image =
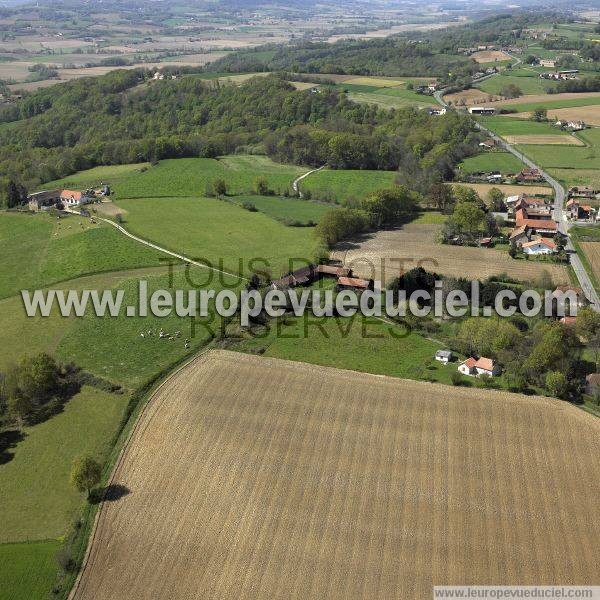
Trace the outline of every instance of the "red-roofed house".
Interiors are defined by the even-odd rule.
[[[477,359],[471,357],[462,362],[458,367],[458,371],[465,375],[477,377],[482,376],[490,376],[488,377],[498,376],[501,372],[499,365],[492,359],[484,357]]]
[[[63,204],[70,207],[74,206],[78,206],[89,203],[93,199],[85,193],[78,191],[68,190],[64,189],[60,194],[60,199]]]
[[[555,242],[551,239],[541,237],[543,238],[536,239],[526,242],[522,244],[522,248],[524,253],[530,255],[538,255],[551,254],[556,252],[556,246]]]

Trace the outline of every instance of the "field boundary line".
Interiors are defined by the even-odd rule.
[[[154,409],[154,402],[153,402],[162,388],[176,376],[193,363],[207,354],[211,352],[212,348],[205,348],[178,367],[153,389],[139,414],[137,415],[135,424],[127,435],[119,454],[111,470],[109,478],[107,479],[105,487],[112,485],[116,474],[125,457],[127,451],[134,436],[139,430],[144,418],[151,408]],[[76,592],[78,592],[82,577],[88,565],[93,545],[97,535],[99,522],[104,510],[105,502],[102,500],[94,518],[91,533],[89,537],[83,561],[76,579],[68,595],[68,600],[74,600]]]

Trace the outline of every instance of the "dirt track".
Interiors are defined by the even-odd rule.
[[[600,491],[600,421],[572,406],[549,399],[407,381],[226,352],[212,352],[179,372],[152,398],[112,479],[129,493],[103,505],[88,563],[74,597],[87,600],[290,599],[352,598],[430,600],[432,584],[518,583],[523,584],[597,584],[597,559],[600,548],[600,523],[594,516]]]

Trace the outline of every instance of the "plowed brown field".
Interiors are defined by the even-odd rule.
[[[358,242],[342,244],[333,254],[334,258],[341,260],[361,276],[381,280],[386,284],[406,270],[419,266],[442,275],[480,279],[505,273],[514,278],[523,281],[535,281],[545,269],[551,275],[555,284],[569,282],[568,272],[564,266],[555,264],[511,259],[507,252],[493,249],[444,245],[435,241],[441,229],[439,225],[410,224],[400,229],[380,231]]]
[[[594,518],[600,493],[600,421],[567,403],[543,398],[409,381],[226,352],[210,352],[178,372],[153,396],[113,474],[112,483],[128,487],[129,493],[102,506],[88,559],[74,597],[87,600],[360,599],[430,600],[433,584],[597,584],[597,561],[600,550],[600,520]]]

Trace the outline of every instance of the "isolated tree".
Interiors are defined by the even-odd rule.
[[[493,187],[488,191],[487,196],[488,201],[490,209],[494,212],[501,212],[505,210],[504,198],[505,198],[504,194],[499,188]]]
[[[454,224],[459,232],[471,236],[475,236],[484,233],[486,229],[486,213],[480,208],[473,203],[464,202],[457,205],[451,218],[451,220]]]
[[[71,483],[81,493],[86,492],[88,499],[92,490],[100,481],[102,470],[101,465],[92,456],[87,455],[76,458],[73,462],[71,473]]]
[[[546,374],[545,383],[546,389],[554,396],[563,399],[567,397],[569,384],[565,375],[559,371],[551,371]]]
[[[417,213],[418,207],[416,195],[405,186],[394,186],[389,188],[379,189],[365,197],[361,204],[361,208],[371,216],[373,224],[378,227],[385,225],[394,225],[404,223]]]
[[[539,122],[542,122],[547,121],[547,109],[543,107],[537,107],[533,112],[532,116],[532,120]]]
[[[213,181],[213,187],[214,193],[218,196],[224,196],[227,192],[228,188],[227,184],[225,180],[221,178],[220,178]]]
[[[13,208],[19,205],[21,196],[20,195],[19,190],[15,182],[11,180],[8,184],[6,193],[7,199],[7,208]]]
[[[501,95],[507,98],[516,98],[522,96],[522,91],[519,87],[514,84],[510,84],[506,86],[501,89]]]
[[[429,189],[429,200],[431,205],[441,211],[445,210],[453,203],[454,199],[451,186],[445,185],[441,183],[433,184]]]
[[[254,190],[257,195],[268,195],[270,190],[269,189],[268,180],[263,176],[259,176],[261,177],[257,177],[254,183]]]

